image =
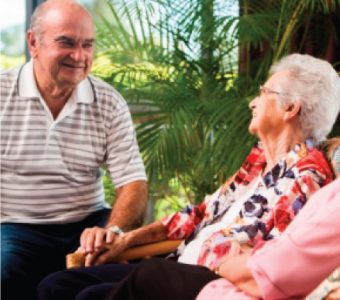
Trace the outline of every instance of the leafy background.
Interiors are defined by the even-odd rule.
[[[138,140],[148,174],[152,200],[155,206],[155,218],[159,218],[164,213],[178,208],[189,202],[195,203],[203,199],[204,195],[212,192],[238,168],[255,140],[247,131],[250,115],[248,107],[249,100],[256,95],[259,86],[266,78],[269,67],[284,55],[293,52],[309,53],[328,60],[339,68],[339,57],[334,56],[334,49],[339,49],[339,26],[340,1],[315,1],[311,0],[281,1],[232,0],[226,1],[210,0],[164,1],[141,0],[131,1],[108,1],[97,22],[97,56],[93,72],[119,90],[128,101],[137,125]],[[339,136],[339,121],[331,134]]]
[[[250,115],[248,104],[258,91],[258,86],[266,80],[269,67],[284,55],[295,52],[306,53],[328,60],[339,72],[340,68],[340,0],[140,0],[81,0],[95,16],[97,32],[97,46],[93,73],[115,87],[128,101],[136,126],[139,144],[148,174],[150,189],[150,205],[146,222],[159,218],[172,211],[177,210],[186,204],[201,201],[205,195],[212,192],[238,168],[255,140],[247,131]],[[21,35],[1,31],[1,43],[9,51]],[[4,68],[23,62],[24,57],[10,57],[2,50],[0,66]],[[111,203],[114,199],[115,191],[105,170],[103,179],[107,201]],[[340,136],[340,124],[339,119],[330,135]]]

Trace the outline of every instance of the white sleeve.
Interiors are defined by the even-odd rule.
[[[146,180],[146,176],[143,162],[139,150],[136,138],[136,135],[131,116],[125,100],[117,109],[107,136],[107,151],[106,164],[112,181],[116,187],[118,187],[137,180]]]

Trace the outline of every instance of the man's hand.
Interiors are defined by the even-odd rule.
[[[155,242],[162,241],[167,239],[167,228],[159,221],[156,222],[128,232],[121,235],[117,235],[112,231],[97,227],[86,229],[81,236],[81,244],[77,251],[86,255],[85,265],[88,266],[97,265],[113,261],[113,259],[122,253],[122,252],[131,247]]]
[[[80,248],[77,250],[86,255],[105,250],[105,245],[110,244],[117,238],[117,234],[111,231],[104,228],[96,227],[92,227],[94,228],[89,228],[85,229],[81,235],[80,240]]]
[[[112,262],[114,259],[116,257],[128,248],[128,244],[127,242],[126,235],[123,235],[119,236],[115,235],[113,241],[112,239],[111,243],[106,243],[98,250],[87,254],[85,260],[85,265],[86,267],[96,265],[100,265],[105,263]]]

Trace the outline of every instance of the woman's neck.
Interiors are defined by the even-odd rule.
[[[265,170],[266,173],[273,168],[279,161],[283,157],[297,144],[303,142],[303,136],[301,131],[295,128],[293,129],[284,131],[274,136],[264,136],[260,137],[261,141],[267,163]]]

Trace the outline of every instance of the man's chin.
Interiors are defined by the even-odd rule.
[[[62,78],[67,79],[71,81],[74,80],[78,80],[79,78],[83,78],[80,81],[84,79],[87,75],[87,73],[88,73],[86,68],[62,68],[59,73],[59,76]]]
[[[86,78],[87,77],[83,75],[81,76],[61,76],[59,80],[59,82],[65,85],[70,86],[75,88],[78,84]]]

